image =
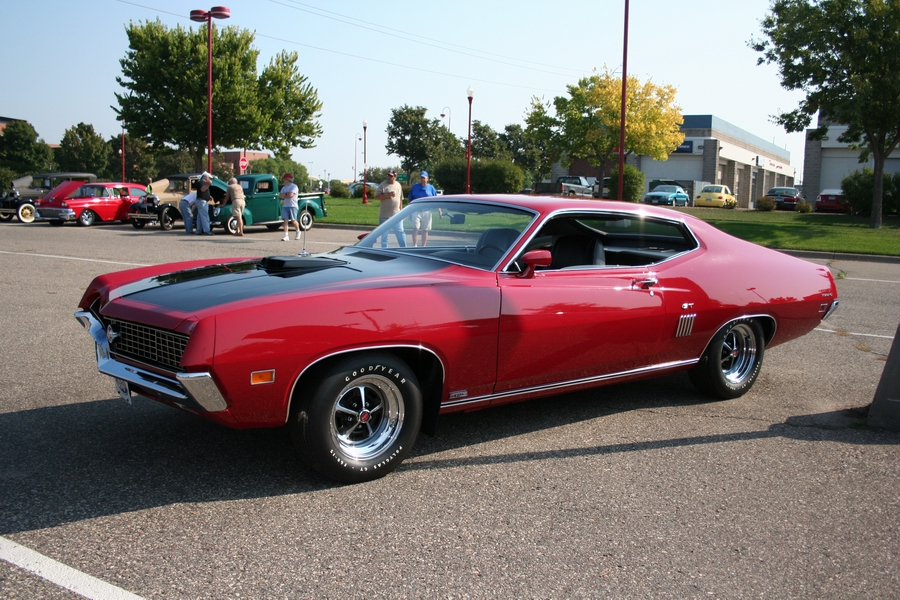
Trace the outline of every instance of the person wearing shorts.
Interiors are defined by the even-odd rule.
[[[427,244],[428,234],[432,227],[432,219],[431,210],[423,210],[412,214],[410,218],[413,227],[412,234],[412,246],[417,246],[417,237],[421,230],[423,247]],[[429,176],[428,171],[420,171],[420,181],[412,186],[408,196],[410,201],[423,197],[437,196],[436,188],[428,182]]]
[[[283,186],[280,191],[279,195],[281,199],[282,209],[282,218],[284,222],[283,229],[284,234],[281,241],[289,241],[289,227],[292,223],[296,228],[296,234],[295,239],[300,239],[301,235],[301,230],[297,218],[299,205],[298,200],[299,189],[293,182],[293,177],[290,173],[283,176]]]
[[[402,209],[402,186],[396,181],[397,174],[395,169],[390,169],[386,180],[379,185],[375,197],[380,202],[379,219],[379,223],[383,223]],[[405,232],[403,228],[403,221],[399,220],[393,230],[399,247],[406,247]],[[381,237],[381,247],[386,248],[388,244],[388,235],[387,233]]]

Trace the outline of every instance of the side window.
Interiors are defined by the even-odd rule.
[[[132,197],[142,198],[147,195],[146,191],[139,188],[129,188],[129,192]]]

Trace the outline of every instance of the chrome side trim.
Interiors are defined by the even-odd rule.
[[[175,380],[144,369],[124,364],[111,357],[109,343],[102,323],[90,311],[76,311],[75,317],[89,332],[95,342],[98,370],[104,374],[127,382],[186,408],[202,410],[208,412],[218,412],[227,408],[227,403],[208,372],[194,373],[176,373]]]
[[[675,361],[619,372],[544,385],[517,389],[504,392],[442,403],[440,408],[449,407],[455,407],[470,404],[484,402],[490,400],[502,399],[548,391],[563,393],[569,388],[612,381],[623,378],[676,368],[691,366],[697,363],[700,359],[688,359],[690,360]]]

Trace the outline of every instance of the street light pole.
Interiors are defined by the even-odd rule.
[[[467,90],[467,96],[469,109],[468,112],[468,134],[467,157],[467,167],[466,190],[467,195],[471,193],[471,178],[472,132],[471,128],[472,120],[472,104],[474,93],[474,89],[470,86]]]
[[[126,181],[125,174],[125,160],[126,162],[125,153],[125,132],[124,125],[122,129],[121,140],[121,146],[122,168],[122,177],[121,181],[124,182]]]
[[[358,170],[357,166],[358,150],[358,141],[362,141],[362,137],[359,133],[355,134],[354,151],[354,163],[353,168],[354,172],[353,177],[353,181],[354,183],[358,181]]]
[[[225,19],[230,18],[230,8],[221,6],[211,8],[209,11],[199,10],[192,10],[190,14],[191,21],[200,22],[206,21],[208,26],[208,96],[207,100],[208,108],[208,165],[207,172],[212,173],[212,18]]]
[[[626,109],[627,79],[627,60],[629,5],[629,0],[625,0],[624,33],[622,74],[622,90],[620,120],[619,156],[618,179],[618,187],[617,200],[623,201],[624,187],[625,145]],[[601,180],[601,192],[603,182]]]
[[[363,204],[368,204],[367,185],[367,122],[365,119],[363,122],[363,130],[364,152],[364,177],[363,200]]]
[[[444,107],[440,115],[442,119],[447,115],[448,121],[448,130],[452,130],[452,113],[449,107]]]

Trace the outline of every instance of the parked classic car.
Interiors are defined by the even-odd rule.
[[[803,199],[801,192],[798,189],[790,187],[776,187],[771,189],[767,192],[766,197],[775,200],[777,210],[797,210],[799,204]]]
[[[649,192],[644,197],[643,202],[647,204],[677,206],[687,206],[689,201],[689,197],[685,190],[679,186],[671,185],[659,185]]]
[[[145,186],[141,184],[116,182],[103,182],[99,183],[83,183],[66,198],[56,197],[52,198],[46,197],[36,205],[36,220],[48,222],[53,225],[61,225],[66,222],[75,221],[81,226],[89,226],[99,221],[127,221],[129,210],[132,204],[141,200],[147,195]]]
[[[736,205],[736,201],[729,188],[723,185],[707,185],[702,188],[700,193],[696,197],[693,205],[696,207],[717,207],[721,208]]]
[[[815,212],[847,212],[848,208],[841,189],[825,189],[820,192],[816,199],[815,208]]]
[[[49,192],[63,183],[71,181],[86,182],[96,181],[96,175],[91,173],[73,172],[54,172],[50,173],[42,173],[24,177],[14,180],[11,188],[4,197],[0,199],[0,220],[8,221],[15,217],[22,223],[32,223],[35,218],[35,208],[37,201],[45,197]]]
[[[276,176],[271,174],[250,174],[237,177],[245,196],[245,207],[242,214],[244,225],[264,225],[273,230],[281,228],[284,224],[280,214],[282,206],[279,191],[280,187]],[[327,216],[323,192],[299,193],[298,200],[299,207],[298,220],[300,228],[305,231],[311,228],[315,220]],[[214,208],[211,222],[213,226],[221,226],[233,235],[237,235],[237,223],[232,213],[232,204],[226,200]]]
[[[149,223],[158,223],[161,229],[167,231],[173,229],[176,222],[182,220],[179,204],[181,198],[193,190],[202,173],[171,174],[166,178],[151,183],[153,194],[132,205],[127,218],[135,229],[141,229]],[[212,200],[210,210],[211,217],[214,210],[214,206],[222,200],[227,189],[227,184],[217,177],[213,177],[210,190]]]
[[[605,201],[515,196],[446,196],[418,199],[352,246],[321,255],[199,260],[120,271],[96,277],[83,295],[75,316],[93,336],[99,371],[114,378],[119,395],[130,402],[137,393],[234,428],[289,427],[301,459],[324,475],[345,482],[360,482],[383,476],[398,466],[411,449],[420,430],[433,433],[439,415],[687,370],[697,390],[716,399],[736,398],[750,390],[761,371],[765,350],[810,332],[838,306],[837,289],[827,268],[734,238],[696,218],[665,209]],[[421,210],[432,210],[434,225],[427,247],[400,247],[392,233],[400,221]]]

